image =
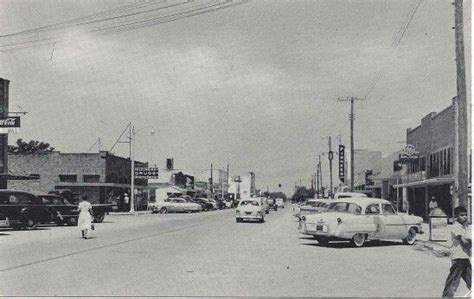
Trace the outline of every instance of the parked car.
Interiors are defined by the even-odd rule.
[[[265,211],[264,206],[261,200],[256,198],[251,198],[249,199],[245,199],[240,201],[236,209],[236,222],[241,222],[245,220],[256,220],[262,223],[264,222],[265,215]]]
[[[35,229],[40,223],[49,223],[54,219],[49,210],[38,197],[33,194],[24,191],[8,190],[0,190],[0,224],[6,227],[11,227],[15,229],[22,228],[30,230]]]
[[[191,202],[185,202],[187,201],[183,198],[171,198],[166,201],[162,202],[156,202],[156,203],[153,207],[153,211],[154,213],[159,212],[163,214],[174,212],[187,212],[189,213],[202,211],[202,208],[200,204],[195,203]]]
[[[211,203],[213,207],[213,210],[217,210],[219,207],[218,208],[218,203],[213,199],[208,199],[209,203]]]
[[[79,214],[78,207],[78,203],[71,203],[68,199],[56,194],[39,194],[38,196],[47,207],[51,214],[52,214],[53,220],[57,225],[62,225],[66,224],[71,225],[77,225],[77,221]],[[93,221],[97,223],[103,222],[105,215],[112,211],[113,204],[92,204],[92,213]]]
[[[277,211],[278,208],[276,203],[276,199],[272,198],[268,198],[267,197],[266,202],[269,207],[269,209],[274,209],[272,210]]]
[[[284,208],[284,200],[281,198],[276,198],[276,201],[277,207]]]
[[[270,208],[269,204],[267,203],[266,198],[262,197],[258,197],[258,198],[261,202],[261,203],[264,208],[266,214],[269,214]]]
[[[201,205],[203,211],[207,211],[214,210],[214,205],[211,203],[210,203],[208,199],[204,198],[196,198],[195,200],[194,198],[192,202],[196,203]]]
[[[221,199],[217,198],[213,200],[217,203],[217,206],[219,210],[226,209],[226,205],[224,201]]]
[[[304,234],[312,235],[317,241],[323,245],[327,244],[332,240],[349,240],[357,247],[362,247],[367,240],[393,239],[401,239],[405,243],[411,245],[415,243],[417,233],[423,233],[422,228],[423,219],[420,217],[397,213],[389,201],[383,199],[369,198],[345,198],[336,200],[330,204],[327,212],[325,213],[303,216],[300,232]]]

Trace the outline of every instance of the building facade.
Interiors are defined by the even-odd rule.
[[[55,190],[68,189],[79,195],[87,195],[92,203],[103,203],[122,200],[125,193],[130,194],[131,164],[130,159],[116,156],[104,151],[97,153],[63,153],[56,151],[50,152],[41,152],[33,154],[9,154],[9,167],[13,172],[25,175],[33,175],[39,179],[24,181],[10,181],[8,188],[27,191],[37,194],[49,192]],[[149,197],[147,179],[135,179],[135,203],[138,209],[146,205]],[[147,163],[135,161],[135,167],[147,167]]]
[[[401,177],[401,181],[395,188],[404,188],[409,213],[428,218],[429,212],[428,204],[432,196],[436,198],[438,205],[448,216],[453,217],[453,201],[452,190],[456,175],[455,170],[454,152],[455,140],[455,110],[453,104],[439,113],[434,112],[430,113],[423,118],[420,125],[414,129],[408,128],[406,134],[406,140],[409,153],[402,153],[399,162],[403,164],[406,169],[406,174]]]

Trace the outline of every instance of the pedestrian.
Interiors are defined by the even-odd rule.
[[[434,195],[433,197],[432,195],[431,200],[429,203],[429,207],[430,213],[433,209],[438,208],[438,204]]]
[[[124,211],[128,211],[130,209],[129,206],[129,198],[127,193],[124,193]]]
[[[78,207],[79,213],[78,222],[78,226],[80,229],[82,234],[82,238],[87,239],[87,236],[88,230],[92,229],[92,206],[90,202],[88,200],[87,196],[82,196],[82,197]]]
[[[470,261],[472,244],[470,227],[468,226],[467,211],[464,207],[456,207],[454,211],[456,219],[455,223],[450,227],[451,255],[452,265],[448,276],[445,283],[445,287],[443,293],[443,297],[453,297],[459,285],[461,277],[464,280],[469,290],[471,290],[471,263]]]

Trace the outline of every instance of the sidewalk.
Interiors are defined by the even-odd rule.
[[[434,255],[438,257],[448,257],[450,252],[450,244],[448,240],[444,241],[433,241],[429,240],[430,236],[429,224],[423,222],[422,227],[424,234],[417,234],[417,239],[414,250],[429,251]],[[448,234],[446,232],[446,238],[448,238]],[[447,226],[447,231],[450,225]]]

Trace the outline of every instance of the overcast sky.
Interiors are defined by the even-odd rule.
[[[230,163],[231,175],[255,171],[258,188],[276,190],[278,183],[289,196],[296,181],[308,185],[319,154],[328,150],[327,136],[333,136],[333,151],[338,143],[337,135],[349,149],[349,103],[336,100],[352,96],[367,98],[356,103],[355,146],[389,154],[401,148],[408,127],[416,127],[423,116],[433,111],[438,112],[451,104],[451,100],[456,94],[456,75],[454,39],[454,8],[449,0],[338,1],[332,0],[297,1],[234,1],[235,6],[190,16],[204,5],[220,9],[223,1],[187,1],[23,0],[0,0],[0,77],[10,80],[10,111],[26,111],[19,134],[9,136],[10,145],[18,138],[46,141],[62,152],[87,152],[100,137],[103,150],[109,150],[131,120],[138,130],[136,159],[164,167],[166,158],[174,158],[176,168],[191,169],[223,168]],[[470,1],[465,1],[466,37],[466,60],[470,60]],[[113,151],[119,155],[128,156],[127,144],[118,144]],[[327,159],[323,159],[323,171],[327,170]],[[151,126],[156,133],[152,136],[147,134]],[[22,31],[41,28],[31,33]]]

